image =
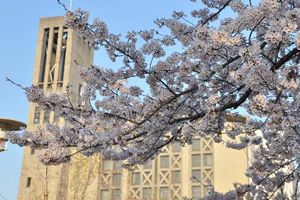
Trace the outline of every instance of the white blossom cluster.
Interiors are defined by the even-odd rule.
[[[26,89],[29,100],[38,104],[45,110],[56,111],[66,120],[68,127],[61,128],[51,124],[45,129],[40,129],[33,133],[26,132],[22,135],[10,133],[7,138],[12,142],[21,145],[29,145],[33,148],[44,149],[40,157],[47,164],[54,164],[68,160],[67,148],[74,147],[87,156],[101,152],[107,159],[122,160],[128,166],[144,163],[160,152],[163,147],[171,143],[192,144],[194,136],[211,137],[217,142],[224,142],[228,148],[242,149],[252,145],[257,145],[253,161],[247,172],[252,181],[249,185],[236,185],[236,189],[225,194],[214,193],[206,199],[286,199],[283,189],[287,183],[299,182],[300,150],[300,90],[299,85],[300,51],[300,0],[264,0],[257,2],[238,0],[204,0],[200,3],[194,0],[196,9],[192,11],[190,16],[181,12],[174,12],[171,18],[156,19],[155,24],[159,27],[155,30],[132,31],[123,37],[109,32],[105,23],[98,19],[89,24],[88,13],[82,10],[66,13],[66,25],[85,37],[94,48],[104,48],[113,62],[119,60],[123,63],[118,69],[114,70],[99,66],[82,66],[78,63],[78,71],[86,86],[84,96],[93,105],[89,107],[78,107],[69,102],[66,97],[56,95],[46,96],[35,86]],[[236,13],[231,19],[220,14],[229,9]],[[240,120],[239,109],[243,109],[247,114],[247,120]],[[146,86],[127,84],[137,79],[142,80]],[[226,126],[228,115],[235,119],[231,127]],[[168,34],[159,33],[163,29],[169,29]],[[230,141],[224,141],[223,135],[229,136]],[[167,49],[171,46],[175,47],[170,54]],[[218,27],[212,22],[220,22]],[[149,92],[144,92],[144,88],[149,88]],[[261,134],[257,134],[257,130],[261,130]]]

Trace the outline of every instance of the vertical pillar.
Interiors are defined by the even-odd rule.
[[[121,194],[122,195],[121,199],[124,200],[128,200],[130,198],[129,193],[130,187],[129,189],[130,185],[130,175],[128,170],[126,169],[122,169],[122,179]]]
[[[190,145],[189,145],[182,148],[182,193],[183,197],[190,197],[191,195],[191,179],[190,181],[191,173],[191,149]]]

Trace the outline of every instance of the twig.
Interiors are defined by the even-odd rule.
[[[7,81],[17,86],[26,91],[29,89],[23,87],[21,84],[17,83],[10,79],[11,78],[6,77],[6,81]]]
[[[59,0],[57,0],[57,4],[61,5],[66,12],[67,12],[71,11],[68,9],[66,5]]]
[[[206,24],[212,19],[218,15],[229,5],[232,0],[230,0],[228,1],[224,4],[222,8],[221,8],[215,13],[210,16],[209,15],[209,19],[208,17],[202,24],[203,27],[205,24]]]
[[[5,198],[0,192],[0,197],[5,200],[7,200],[7,198]]]

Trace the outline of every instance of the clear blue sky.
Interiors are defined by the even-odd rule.
[[[43,17],[64,15],[64,11],[60,6],[56,4],[56,0],[32,0],[28,1],[24,0],[12,0],[1,2],[1,8],[0,18],[1,22],[0,41],[1,46],[0,51],[1,58],[0,67],[0,117],[13,118],[27,123],[28,103],[22,90],[5,81],[5,76],[9,77],[25,86],[31,85],[35,55],[39,19]],[[158,17],[168,17],[173,10],[190,10],[195,5],[188,0],[88,0],[73,0],[73,8],[81,7],[90,11],[92,17],[97,16],[106,21],[110,30],[115,33],[124,33],[128,30],[138,30],[154,27],[152,21]],[[22,159],[23,149],[14,145],[8,144],[8,151],[0,154],[0,193],[8,200],[13,200],[17,198],[18,186]],[[105,64],[107,60],[105,56],[96,52],[95,64]],[[4,199],[0,194],[0,200]]]

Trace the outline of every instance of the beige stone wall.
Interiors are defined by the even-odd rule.
[[[247,150],[240,151],[236,150],[230,150],[221,144],[214,144],[211,139],[196,139],[197,143],[174,150],[174,145],[170,145],[151,162],[151,166],[138,166],[132,171],[122,170],[121,196],[120,199],[125,200],[159,200],[163,199],[162,193],[167,187],[167,191],[166,199],[178,200],[184,197],[190,197],[198,198],[194,191],[198,191],[202,198],[209,188],[209,183],[212,183],[216,191],[225,192],[232,189],[235,182],[247,183],[249,181],[244,174],[247,166]],[[103,159],[100,165],[98,197],[100,198],[102,191],[109,191],[109,199],[113,198],[113,191],[118,189],[111,179],[114,174],[119,172],[114,170],[112,165],[112,170],[103,170]],[[148,199],[144,196],[144,192],[147,188],[152,189]],[[193,158],[198,156],[201,158],[198,166],[194,164],[198,162],[193,162]],[[179,172],[179,181],[174,181],[174,172]],[[135,184],[134,174],[139,174],[139,184]],[[192,179],[194,172],[199,172],[197,180]],[[165,166],[163,163],[166,157],[169,163]],[[207,155],[213,155],[212,160],[208,159]]]
[[[214,147],[214,184],[215,190],[219,192],[225,192],[233,189],[233,183],[248,183],[249,181],[245,174],[246,170],[248,166],[248,149],[240,150],[235,150],[227,148],[222,144],[215,144]]]
[[[70,171],[69,186],[68,199],[73,200],[79,200],[84,199],[88,200],[97,199],[97,192],[98,178],[100,163],[100,156],[96,155],[89,157],[84,156],[80,154],[78,154],[72,158]]]

